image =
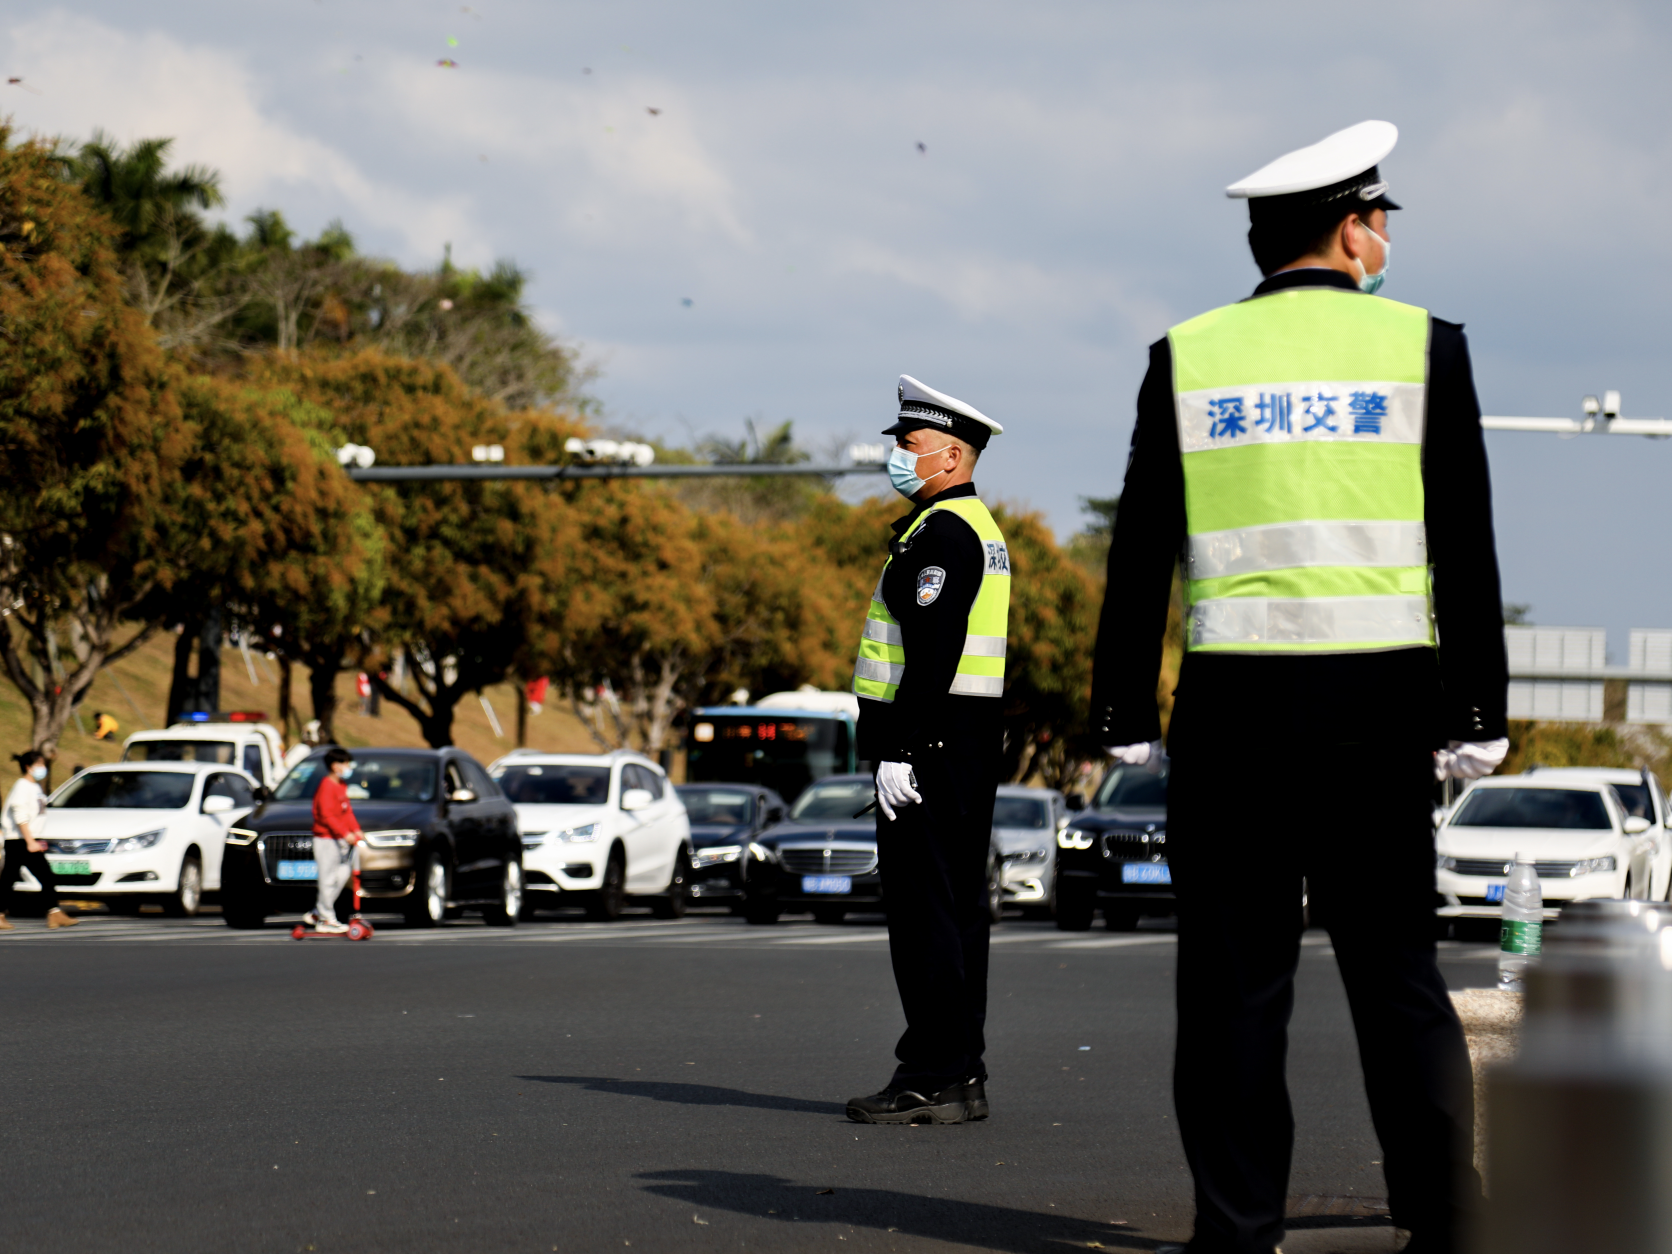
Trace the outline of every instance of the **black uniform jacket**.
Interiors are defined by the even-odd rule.
[[[859,756],[874,763],[897,761],[914,763],[923,781],[925,764],[954,781],[972,782],[994,771],[1002,748],[1002,699],[949,693],[968,632],[968,618],[985,570],[985,550],[971,525],[950,511],[936,512],[903,544],[899,538],[927,508],[944,500],[977,496],[973,483],[950,488],[921,504],[893,524],[892,560],[883,581],[883,601],[900,626],[907,664],[893,703],[860,697]],[[927,589],[938,581],[940,590],[925,605],[919,596],[920,580]]]
[[[1291,735],[1341,743],[1421,740],[1436,747],[1448,739],[1482,741],[1504,736],[1507,681],[1500,584],[1495,552],[1488,467],[1463,326],[1431,317],[1426,420],[1422,462],[1426,525],[1439,647],[1327,655],[1259,655],[1186,652],[1168,738],[1173,753],[1194,743],[1238,741],[1251,753],[1277,747],[1272,738]],[[1092,721],[1101,744],[1110,746],[1155,740],[1161,734],[1156,697],[1170,582],[1186,538],[1186,514],[1169,341],[1152,344],[1111,549],[1095,662]],[[1351,278],[1333,270],[1312,268],[1275,274],[1255,288],[1255,296],[1302,285],[1357,289]]]

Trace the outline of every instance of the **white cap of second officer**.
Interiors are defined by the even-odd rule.
[[[1350,203],[1367,209],[1398,209],[1386,196],[1388,185],[1379,175],[1377,165],[1391,153],[1398,139],[1397,126],[1387,121],[1368,120],[1334,133],[1313,144],[1285,154],[1226,188],[1227,197],[1249,199],[1251,215],[1259,210],[1320,208],[1351,197]]]

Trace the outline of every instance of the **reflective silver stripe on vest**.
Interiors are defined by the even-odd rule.
[[[1190,607],[1192,640],[1195,645],[1231,645],[1363,643],[1367,642],[1429,644],[1429,608],[1426,596],[1374,596],[1296,599],[1228,598],[1206,600]]]
[[[1425,528],[1422,522],[1363,521],[1302,521],[1270,524],[1198,534],[1189,538],[1190,578],[1195,580],[1297,567],[1334,566],[1384,567],[1421,567],[1427,564]]]
[[[962,652],[966,656],[1002,658],[1006,656],[1007,638],[998,636],[967,635]]]
[[[854,673],[857,678],[876,681],[897,686],[902,679],[905,667],[903,663],[896,664],[862,657],[856,660]]]
[[[886,623],[876,619],[867,618],[864,625],[863,634],[864,638],[890,645],[903,645],[903,636],[901,627],[896,624]]]
[[[949,691],[952,694],[992,697],[1002,697],[1004,681],[1002,677],[992,676],[979,676],[960,673],[955,675]]]

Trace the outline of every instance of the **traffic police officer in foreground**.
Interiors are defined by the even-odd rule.
[[[1391,123],[1370,121],[1280,158],[1227,190],[1250,201],[1250,245],[1264,278],[1250,298],[1183,323],[1152,346],[1109,561],[1092,696],[1094,725],[1114,758],[1135,768],[1162,758],[1155,688],[1175,557],[1184,561],[1186,649],[1170,729],[1169,856],[1179,907],[1175,1095],[1180,1131],[1197,1191],[1192,1254],[1271,1254],[1281,1237],[1294,1129],[1284,1075],[1305,890],[1314,922],[1328,927],[1350,1003],[1395,1224],[1413,1231],[1410,1254],[1449,1252],[1480,1188],[1471,1164],[1473,1114],[1467,1047],[1434,957],[1432,791],[1436,774],[1472,778],[1492,771],[1505,755],[1506,665],[1487,464],[1463,328],[1375,295],[1388,271],[1391,201],[1377,168],[1398,138]]]
[[[986,1117],[984,1042],[990,918],[986,899],[987,859],[1002,747],[1002,704],[1010,582],[1009,556],[1002,535],[971,481],[979,453],[1002,427],[969,405],[902,375],[897,422],[885,431],[898,439],[887,468],[894,487],[916,506],[898,522],[865,622],[852,686],[860,699],[858,756],[877,764],[878,848],[892,963],[908,1027],[896,1046],[898,1066],[884,1090],[848,1101],[848,1117],[866,1123],[957,1122]]]

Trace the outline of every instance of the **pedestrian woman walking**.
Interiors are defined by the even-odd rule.
[[[11,912],[14,886],[26,866],[40,884],[42,898],[48,906],[47,925],[49,929],[73,926],[77,923],[59,908],[55,879],[46,855],[46,842],[41,837],[41,818],[46,807],[46,798],[41,785],[47,774],[45,756],[32,750],[13,756],[22,774],[7,795],[0,821],[4,836],[4,867],[0,874],[0,930],[14,930],[6,915]]]

